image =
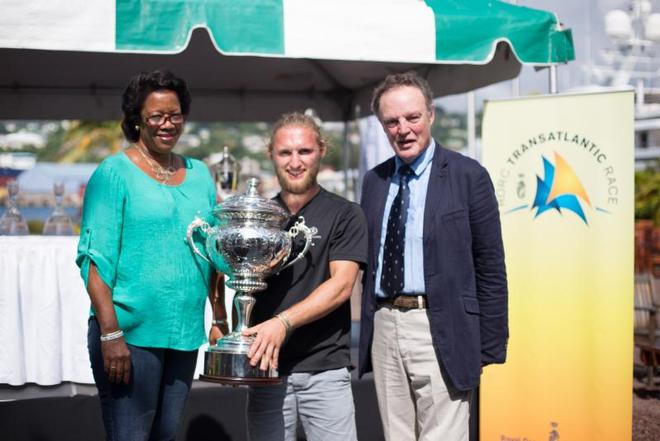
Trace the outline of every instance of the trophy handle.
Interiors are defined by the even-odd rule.
[[[278,270],[278,272],[292,265],[302,258],[307,252],[312,244],[313,237],[317,234],[318,230],[316,227],[308,227],[305,223],[304,217],[300,216],[296,222],[289,230],[287,233],[291,239],[295,238],[298,234],[302,232],[305,238],[305,244],[302,250],[297,254],[295,258],[290,261],[285,265]]]
[[[209,263],[212,263],[208,257],[201,253],[194,242],[193,238],[193,234],[196,229],[201,229],[202,234],[206,234],[210,228],[210,226],[207,222],[196,216],[187,228],[187,232],[186,236],[189,246],[193,249],[194,253],[198,255],[202,258]]]

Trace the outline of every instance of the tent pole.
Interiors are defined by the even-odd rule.
[[[472,158],[479,160],[477,157],[476,146],[476,95],[475,91],[470,91],[466,93],[467,103],[467,130],[468,156]]]
[[[558,92],[557,81],[557,65],[553,63],[550,67],[549,72],[549,85],[550,93],[553,94],[557,94]]]
[[[520,79],[521,78],[517,77],[512,80],[512,82],[511,87],[512,85],[511,92],[513,97],[519,97],[520,95]]]
[[[519,97],[520,95],[520,75],[513,79],[511,85],[512,87],[511,92],[513,97]],[[518,0],[512,0],[511,2],[512,4],[517,6],[518,4]]]
[[[342,154],[343,158],[344,184],[344,189],[343,196],[347,199],[349,199],[348,195],[349,191],[349,183],[350,179],[349,175],[350,159],[349,136],[349,126],[350,122],[348,117],[344,119],[343,140],[343,149]]]

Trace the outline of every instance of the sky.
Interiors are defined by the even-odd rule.
[[[609,11],[615,9],[627,10],[632,1],[624,0],[519,0],[517,5],[554,12],[561,23],[572,31],[575,53],[575,60],[566,65],[558,66],[558,92],[565,92],[579,87],[583,87],[591,83],[587,72],[587,66],[591,63],[603,63],[599,53],[603,48],[610,47],[611,43],[609,37],[605,34],[604,23],[605,14]],[[531,66],[523,66],[519,79],[519,89],[521,95],[544,93],[549,93],[549,78],[548,69],[536,71]],[[511,97],[513,88],[511,80],[476,90],[477,107],[481,108],[484,100]],[[466,96],[462,94],[438,99],[438,104],[450,110],[457,111],[464,111],[466,107]],[[651,0],[652,11],[660,14],[660,0]]]

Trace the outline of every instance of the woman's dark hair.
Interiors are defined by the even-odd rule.
[[[185,81],[177,77],[171,72],[167,70],[156,70],[152,72],[143,72],[133,77],[122,94],[122,103],[123,119],[121,123],[121,127],[126,139],[132,142],[138,141],[139,137],[139,128],[135,128],[142,124],[141,111],[145,101],[149,94],[156,91],[163,90],[170,90],[176,93],[181,107],[181,111],[184,116],[188,116],[190,110],[191,96]]]

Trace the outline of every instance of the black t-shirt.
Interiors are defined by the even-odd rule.
[[[329,261],[348,260],[357,262],[362,266],[366,264],[368,245],[366,218],[359,205],[322,189],[301,209],[293,219],[303,216],[308,227],[316,227],[318,231],[306,256],[281,272],[266,279],[269,288],[255,294],[257,299],[252,316],[252,324],[261,323],[302,300],[330,277]],[[279,359],[279,375],[286,375],[292,372],[315,372],[350,366],[350,353],[349,348],[351,327],[350,302],[348,301],[324,317],[294,330],[281,348]],[[292,255],[305,244],[300,233],[294,242]],[[284,206],[279,196],[275,199]]]

